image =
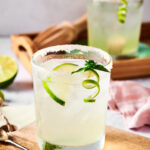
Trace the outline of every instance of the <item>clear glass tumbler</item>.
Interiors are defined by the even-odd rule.
[[[143,0],[126,0],[128,1],[127,12],[127,16],[125,20],[125,24],[120,23],[118,20],[118,10],[120,3],[121,5],[121,0],[89,0],[87,10],[88,8],[88,31],[89,31],[88,35],[89,41],[89,45],[95,47],[100,48],[106,51],[110,54],[114,56],[123,56],[121,55],[128,56],[134,56],[136,53],[138,47],[140,31],[141,23],[142,12],[142,8]]]
[[[35,106],[36,114],[37,132],[38,130],[39,144],[41,150],[53,150],[57,149],[68,150],[100,150],[104,146],[105,136],[105,126],[107,106],[109,85],[110,77],[110,72],[103,71],[90,69],[83,71],[77,72],[73,74],[71,72],[84,67],[86,61],[93,62],[103,65],[106,69],[110,71],[112,66],[112,60],[109,54],[99,49],[91,47],[78,45],[62,45],[47,48],[39,51],[34,54],[32,58],[33,77],[34,85]]]

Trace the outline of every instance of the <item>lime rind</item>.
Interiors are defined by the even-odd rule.
[[[18,67],[17,64],[13,58],[6,56],[0,56],[0,88],[5,88],[9,86],[14,80],[16,76],[18,71]]]
[[[17,73],[12,77],[14,78],[11,78],[3,82],[0,82],[0,88],[3,88],[1,89],[6,88],[8,87],[8,86],[12,84],[17,74]]]
[[[84,98],[84,102],[94,102],[97,100],[93,99],[98,95],[100,91],[100,87],[98,82],[94,80],[88,79],[86,81],[85,79],[82,83],[82,86],[87,89],[92,89],[96,87],[97,87],[97,91],[92,95],[91,95],[86,98]]]
[[[52,82],[51,81],[51,77],[47,77],[47,80],[46,81],[42,81],[43,86],[45,90],[53,100],[63,106],[65,105],[65,101],[55,95],[53,91],[49,88],[48,83]],[[54,68],[53,71],[70,72],[71,72],[75,70],[78,66],[78,65],[71,63],[65,63],[60,65],[59,65]]]
[[[118,9],[118,21],[123,24],[125,23],[125,19],[127,15],[127,7],[128,3],[127,0],[121,0],[121,4]]]
[[[88,103],[92,103],[96,101],[96,99],[92,99],[86,98],[88,99],[84,98],[84,102]]]
[[[0,97],[4,102],[5,98],[3,92],[0,90]]]
[[[54,101],[63,106],[65,105],[65,101],[55,95],[51,89],[49,88],[48,83],[47,81],[42,81],[43,86],[45,90]]]
[[[101,64],[99,64],[93,60],[86,60],[85,62],[85,66],[76,70],[70,73],[72,74],[77,73],[82,71],[87,72],[87,71],[89,72],[88,79],[87,79],[82,82],[82,86],[87,89],[92,89],[96,87],[97,87],[97,92],[96,92],[92,95],[88,96],[90,97],[84,98],[84,102],[94,102],[97,100],[93,99],[99,94],[100,90],[99,79],[100,81],[99,74],[94,70],[98,70],[102,71],[107,72],[109,73],[110,71]],[[96,78],[96,82],[94,79],[93,81],[93,76],[97,77]]]
[[[58,71],[67,72],[71,72],[75,70],[78,66],[78,65],[71,63],[65,63],[60,65],[59,65],[54,68],[53,71]]]

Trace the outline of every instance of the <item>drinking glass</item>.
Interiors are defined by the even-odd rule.
[[[88,29],[88,33],[89,45],[92,46],[103,49],[113,56],[134,56],[136,55],[136,51],[138,47],[140,31],[141,23],[142,12],[142,8],[143,0],[128,0],[127,12],[127,16],[125,19],[125,23],[123,24],[118,21],[118,11],[119,7],[121,4],[121,0],[88,0]]]
[[[93,61],[99,64],[103,64],[106,69],[111,70],[112,64],[112,60],[109,54],[99,49],[92,47],[77,45],[62,45],[60,46],[56,46],[50,47],[40,50],[33,55],[32,60],[33,77],[35,102],[36,118],[37,129],[39,141],[39,145],[42,150],[53,150],[57,149],[66,150],[99,150],[104,147],[105,135],[105,127],[107,106],[109,86],[110,76],[110,72],[106,72],[98,70],[93,71],[91,70],[83,71],[72,74],[71,72],[76,69],[82,68],[88,60]],[[90,96],[95,94],[95,97]]]

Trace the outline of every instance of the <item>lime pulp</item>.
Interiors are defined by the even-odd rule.
[[[13,58],[6,56],[0,56],[0,88],[4,88],[8,86],[12,83],[16,76],[18,71],[17,63],[15,62]]]

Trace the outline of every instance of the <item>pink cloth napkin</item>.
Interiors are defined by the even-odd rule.
[[[110,99],[108,103],[109,109],[111,109],[115,111],[120,112],[124,117],[125,122],[128,128],[137,128],[142,127],[145,125],[150,125],[150,89],[144,87],[135,82],[127,81],[111,81],[110,88]]]

